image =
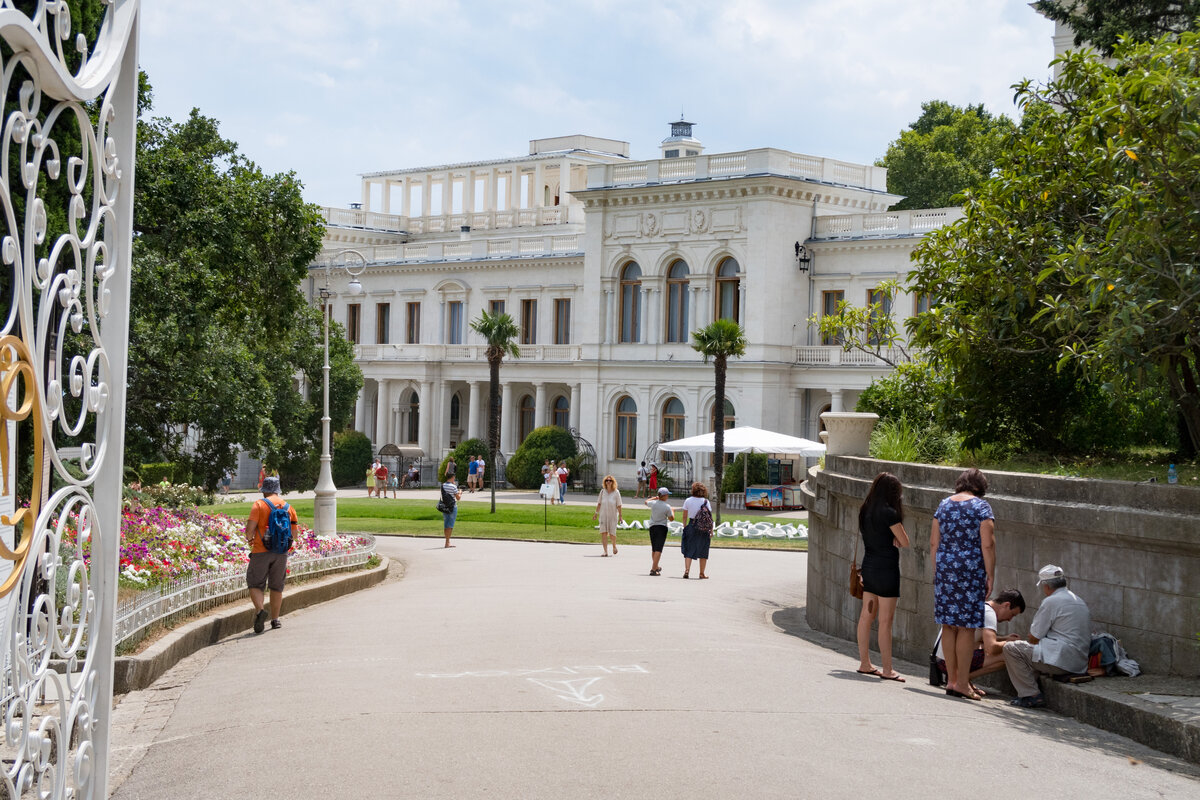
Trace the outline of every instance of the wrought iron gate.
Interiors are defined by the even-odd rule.
[[[110,0],[94,43],[73,27],[67,2],[0,0],[0,35],[5,45],[0,82],[4,110],[0,120],[0,262],[0,292],[8,296],[0,334],[0,634],[4,663],[0,702],[0,793],[7,797],[106,798],[121,508],[136,111],[138,0]]]

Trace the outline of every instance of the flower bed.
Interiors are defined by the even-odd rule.
[[[208,515],[192,509],[149,508],[131,504],[124,509],[121,522],[120,585],[128,589],[145,589],[203,572],[242,571],[248,562],[250,549],[245,537],[245,520],[222,515]],[[298,526],[292,557],[297,558],[318,558],[360,546],[366,541],[362,537],[342,535],[322,536],[303,526]]]

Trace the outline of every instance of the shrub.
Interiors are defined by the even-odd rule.
[[[169,482],[173,481],[176,466],[174,463],[166,462],[150,463],[142,464],[140,468],[141,481],[144,485],[157,484],[165,481]]]
[[[722,494],[737,493],[743,491],[743,466],[747,454],[739,453],[725,470],[722,482]],[[747,479],[749,485],[768,483],[768,456],[764,454],[749,454],[749,459]]]
[[[193,486],[185,484],[175,484],[162,482],[153,484],[142,484],[134,483],[124,487],[123,496],[127,504],[148,508],[159,507],[171,509],[189,509],[199,505],[208,505],[214,503],[214,494],[203,487]]]
[[[556,461],[572,458],[578,452],[574,439],[567,430],[557,426],[544,426],[531,432],[522,443],[507,464],[506,471],[507,481],[517,488],[534,489],[541,485],[542,481],[541,469],[546,458]]]
[[[953,459],[961,450],[961,437],[935,423],[919,424],[903,416],[896,418],[881,420],[872,433],[870,444],[870,455],[875,458],[891,461],[937,464]]]
[[[468,463],[469,458],[474,455],[482,456],[486,465],[485,480],[492,474],[493,464],[490,458],[486,442],[478,438],[472,438],[460,443],[452,452],[456,465],[456,477],[459,484],[465,486],[469,468]],[[439,462],[438,471],[439,480],[442,475],[449,457]]]
[[[331,469],[335,486],[342,487],[355,486],[363,483],[366,471],[371,465],[373,452],[371,442],[365,434],[353,430],[334,433]]]

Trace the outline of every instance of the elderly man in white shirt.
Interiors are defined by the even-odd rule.
[[[1091,638],[1090,612],[1085,602],[1067,588],[1067,580],[1062,567],[1048,565],[1038,571],[1039,583],[1045,598],[1031,622],[1028,640],[1004,643],[1003,654],[1008,674],[1019,695],[1011,704],[1026,708],[1037,708],[1045,705],[1045,700],[1037,682],[1037,673],[1052,675],[1085,673],[1087,668]]]

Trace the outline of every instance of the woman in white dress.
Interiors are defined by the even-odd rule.
[[[556,468],[555,462],[551,461],[547,481],[552,490],[550,494],[550,504],[555,504],[560,493],[559,489],[560,483]]]
[[[592,518],[598,519],[601,541],[604,551],[603,556],[608,557],[608,541],[611,537],[613,556],[618,553],[615,529],[622,520],[622,500],[615,480],[612,475],[606,475],[603,480],[596,511]]]

